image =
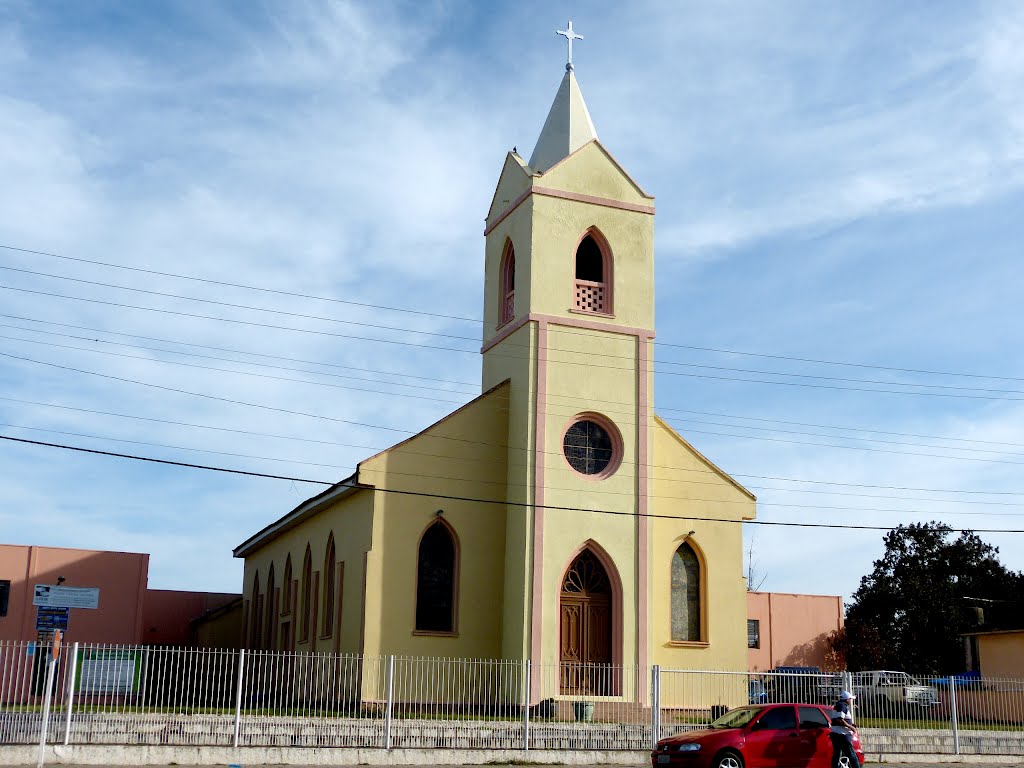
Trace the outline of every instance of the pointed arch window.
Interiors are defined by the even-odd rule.
[[[262,630],[262,616],[263,600],[260,590],[260,577],[258,569],[254,575],[253,588],[251,602],[251,622],[249,634],[250,647],[261,648]]]
[[[264,647],[271,650],[275,649],[276,639],[276,631],[278,619],[276,607],[277,601],[276,579],[274,565],[271,563],[268,575],[266,605],[267,605],[266,612],[265,640]]]
[[[301,615],[300,642],[308,642],[310,633],[310,625],[312,617],[313,599],[312,589],[313,583],[310,545],[307,544],[303,562],[301,578]]]
[[[334,575],[336,567],[335,563],[336,557],[335,544],[333,532],[329,535],[326,551],[323,571],[324,577],[324,613],[322,633],[324,637],[329,637],[333,634],[336,596],[335,581]]]
[[[427,528],[421,538],[418,551],[415,631],[429,633],[454,633],[456,629],[456,590],[458,571],[458,548],[453,529],[439,518]]]
[[[575,259],[574,306],[575,311],[602,314],[612,314],[612,261],[608,244],[596,229],[591,229],[583,238],[577,247]]]
[[[671,569],[671,638],[673,642],[703,642],[702,599],[702,578],[700,561],[693,547],[684,541],[673,554]]]
[[[515,250],[510,240],[506,245],[500,268],[501,301],[499,326],[509,322],[515,317]]]
[[[282,616],[290,615],[293,609],[292,602],[292,578],[293,580],[291,555],[289,553],[286,558],[282,586],[281,613]]]

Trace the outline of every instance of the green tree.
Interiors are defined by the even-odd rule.
[[[948,674],[963,671],[966,664],[962,634],[977,626],[972,600],[1017,602],[1024,598],[1024,574],[1007,570],[997,559],[998,549],[984,542],[974,532],[964,531],[954,539],[951,527],[941,523],[932,522],[897,527],[885,535],[885,555],[874,563],[872,572],[863,577],[848,609],[843,648],[850,669],[897,669],[920,673]]]

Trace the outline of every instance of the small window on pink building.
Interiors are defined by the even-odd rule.
[[[510,241],[506,246],[500,269],[501,295],[500,319],[499,326],[511,321],[515,316],[515,255],[514,248]]]
[[[574,292],[574,309],[581,312],[611,314],[611,264],[607,248],[602,246],[591,232],[584,237],[577,248],[576,257]]]

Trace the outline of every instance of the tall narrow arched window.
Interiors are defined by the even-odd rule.
[[[292,600],[292,564],[290,554],[287,554],[282,584],[281,615],[288,615],[293,611]]]
[[[278,622],[277,605],[277,594],[275,578],[275,571],[273,563],[271,563],[268,575],[266,604],[265,629],[265,640],[264,647],[272,650],[276,649],[276,631]]]
[[[455,631],[456,621],[456,591],[458,564],[458,550],[454,532],[444,521],[439,519],[428,527],[421,537],[418,550],[416,608],[416,631],[450,633]]]
[[[312,584],[312,568],[310,547],[307,543],[303,562],[301,578],[301,615],[300,642],[305,642],[309,640],[313,605]]]
[[[592,229],[586,234],[577,247],[575,262],[574,307],[577,311],[605,314],[612,314],[612,264],[609,247],[604,239],[596,229]]]
[[[694,548],[684,541],[673,555],[671,569],[671,639],[675,642],[699,642],[703,640],[701,594],[701,573],[700,562]]]
[[[329,638],[333,633],[336,595],[335,588],[336,583],[335,576],[336,567],[335,562],[336,556],[333,532],[329,536],[326,551],[323,571],[324,585],[324,614],[322,635]]]
[[[249,639],[250,647],[257,648],[261,648],[262,632],[262,611],[263,605],[262,596],[260,590],[260,577],[258,569],[254,574],[253,587],[251,601],[251,618],[249,634]]]
[[[506,246],[500,267],[501,302],[500,309],[500,325],[511,321],[515,316],[515,254],[513,244],[509,241]]]

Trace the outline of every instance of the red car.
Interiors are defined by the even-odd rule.
[[[685,732],[660,740],[652,756],[652,768],[830,768],[832,748],[829,736],[831,709],[819,705],[779,703],[747,706],[731,710],[716,720],[705,730]],[[855,730],[853,742],[858,759],[863,763],[864,757],[859,736]]]

